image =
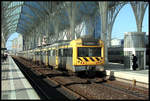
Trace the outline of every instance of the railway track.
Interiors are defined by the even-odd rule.
[[[28,71],[23,69],[23,68],[21,70],[26,77],[26,79],[27,77],[29,81],[36,90],[42,99],[51,99],[49,95],[48,96],[48,92],[47,94],[44,89],[41,88],[41,85],[45,85],[40,83],[40,86],[38,82],[40,80],[35,80],[35,77],[31,74],[27,72]],[[22,65],[16,61],[16,62],[19,67],[24,67]]]
[[[120,92],[121,90],[121,92],[125,92],[130,95],[134,95],[133,96],[143,99],[141,98],[146,98],[146,95],[142,94],[141,93],[129,90],[117,87],[111,85],[106,83],[101,84],[112,89],[117,90]]]
[[[86,78],[81,78],[74,76],[70,76],[63,72],[55,70],[52,70],[48,68],[41,68],[38,66],[36,66],[26,60],[21,59],[17,57],[15,57],[15,59],[28,65],[27,68],[29,69],[37,75],[44,81],[49,85],[54,86],[52,87],[57,88],[58,91],[65,94],[70,99],[74,98],[73,99],[75,100],[80,99],[148,99],[148,91],[144,91],[147,92],[146,94],[142,92],[136,88],[136,90],[131,90],[127,89],[127,87],[116,83],[117,81],[114,83],[110,81],[104,82],[104,80],[99,78],[90,78],[92,79]],[[48,97],[45,99],[49,99]],[[119,93],[119,97],[118,95]],[[35,84],[36,86],[36,83]],[[110,91],[107,91],[108,90]]]
[[[81,95],[66,87],[60,84],[56,81],[53,80],[49,77],[44,77],[44,79],[40,76],[44,76],[42,74],[36,71],[32,71],[34,70],[28,68],[22,64],[20,62],[22,61],[18,61],[16,58],[14,59],[16,63],[20,68],[23,73],[26,77],[37,92],[38,94],[41,98],[42,99],[49,99],[58,100],[56,99],[61,100],[86,100],[87,98]],[[41,69],[40,67],[36,66],[32,67],[35,68]],[[52,89],[55,89],[56,87],[58,92],[57,92]],[[49,91],[48,88],[51,88]],[[62,94],[66,94],[65,96]],[[24,63],[26,63],[25,61]],[[53,95],[53,99],[52,97]],[[54,87],[51,87],[52,86]],[[60,92],[62,93],[59,93]]]

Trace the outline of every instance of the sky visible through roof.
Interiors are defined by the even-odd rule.
[[[117,17],[116,17],[112,31],[112,39],[116,39],[115,38],[119,39],[123,39],[124,37],[124,32],[135,32],[137,31],[135,18],[132,10],[131,5],[128,4],[124,6],[120,11]],[[146,32],[147,35],[149,31],[148,24],[149,26],[149,18],[148,20],[149,14],[148,16],[149,5],[146,9],[146,10],[143,21],[142,32]],[[11,39],[12,40],[17,37],[18,37],[18,33],[15,33],[11,35],[6,43],[6,49],[7,47],[9,51],[10,50],[12,49],[12,43]]]

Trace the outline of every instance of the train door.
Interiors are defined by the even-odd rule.
[[[67,69],[66,68],[66,64],[67,58],[65,55],[65,50],[67,49],[59,49],[58,52],[59,61],[58,65],[59,63],[59,68],[63,70]]]
[[[46,63],[45,63],[47,67],[48,65],[48,51],[44,51],[47,53],[45,53],[46,57],[45,55],[46,59]]]
[[[63,61],[62,65],[65,70],[66,70],[67,60],[67,53],[68,49],[63,49],[63,51],[62,58],[63,56],[62,60],[63,58],[62,63]]]
[[[42,55],[42,63],[45,64],[45,51],[43,51],[41,57]]]
[[[57,47],[55,51],[56,63],[56,67],[58,70],[58,51]]]
[[[43,57],[42,56],[42,51],[38,52],[40,53],[39,58],[40,56],[40,64],[42,64]]]

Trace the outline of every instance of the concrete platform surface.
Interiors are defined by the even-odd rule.
[[[145,69],[141,70],[135,70],[135,71],[128,69],[130,68],[125,68],[123,64],[113,63],[109,63],[109,64],[105,66],[106,74],[109,75],[113,75],[115,77],[121,78],[129,80],[136,80],[138,82],[149,84],[149,70],[147,66],[147,69],[143,70]]]
[[[8,57],[6,61],[1,63],[1,78],[2,76],[1,82],[2,86],[1,84],[1,99],[40,99],[38,95],[32,87],[28,81],[24,76],[18,67],[15,63],[13,59],[9,56]]]

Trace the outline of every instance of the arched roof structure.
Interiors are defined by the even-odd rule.
[[[54,2],[48,1],[50,2],[32,1],[3,1],[2,4],[2,30],[4,35],[6,39],[7,40],[11,33],[17,32],[23,34],[25,34],[32,30],[32,28],[36,25],[46,17],[57,16],[57,20],[59,19],[61,23],[64,26],[68,26],[69,28],[68,14],[66,10],[67,7],[71,5],[69,4],[72,2]],[[76,5],[77,5],[77,9],[78,15],[75,16],[78,16],[76,20],[78,20],[75,22],[78,22],[82,20],[81,17],[84,15],[92,15],[98,8],[97,2],[77,2]],[[109,6],[111,7],[115,6],[116,3],[112,2],[110,2]],[[61,28],[59,29],[64,29],[62,28]]]
[[[2,1],[1,7],[2,9],[2,17],[1,15],[2,23],[2,32],[6,41],[12,33],[17,32],[21,34],[25,35],[30,32],[32,32],[32,28],[33,30],[38,24],[42,22],[46,19],[51,19],[51,21],[47,24],[49,24],[49,28],[48,26],[50,32],[54,33],[54,24],[56,24],[55,21],[58,23],[59,23],[58,28],[59,31],[66,29],[64,28],[69,28],[71,23],[69,22],[70,13],[72,14],[73,7],[75,7],[73,3],[75,3],[75,2],[68,2],[40,1]],[[86,16],[91,16],[97,13],[98,12],[99,14],[99,7],[98,3],[100,2],[95,2],[90,1],[92,2],[76,2],[76,9],[75,18],[74,16],[72,20],[74,19],[75,24],[77,24],[83,20],[84,20]],[[108,10],[117,7],[117,5],[129,3],[130,2],[117,2],[109,1],[108,4]],[[132,2],[131,4],[133,5],[135,4],[136,6],[136,2]],[[69,12],[68,8],[71,8]]]

